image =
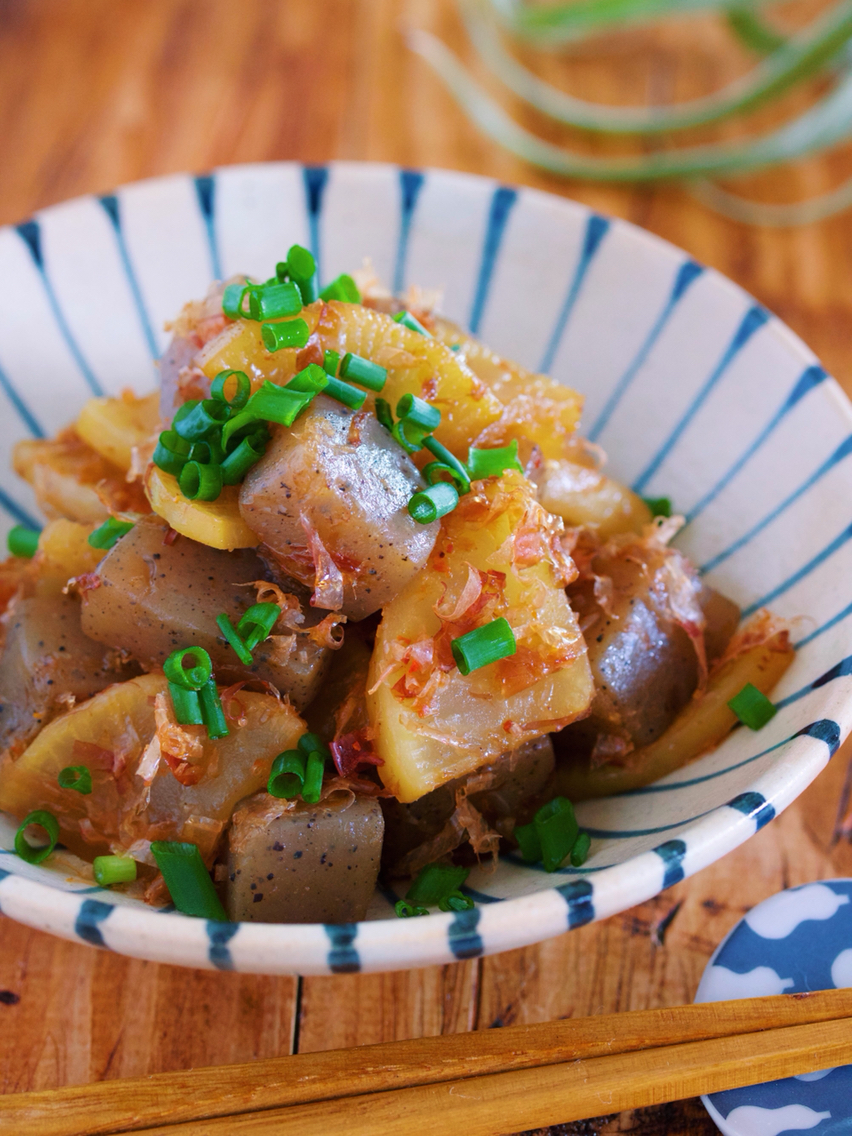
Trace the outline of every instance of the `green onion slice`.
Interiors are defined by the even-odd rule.
[[[192,448],[192,443],[185,441],[175,430],[167,430],[160,434],[152,459],[156,466],[177,477],[188,459]]]
[[[53,814],[45,810],[36,810],[27,815],[17,830],[14,840],[14,848],[17,855],[27,863],[35,865],[42,863],[54,850],[59,839],[59,822]],[[48,843],[43,846],[30,844],[26,837],[26,829],[32,825],[42,828],[48,837]]]
[[[252,320],[270,320],[297,315],[302,309],[302,297],[297,285],[289,282],[278,282],[268,284],[249,293],[249,310]]]
[[[407,892],[405,898],[409,903],[427,906],[434,906],[459,890],[469,875],[470,869],[442,862],[436,862],[425,866],[420,872]]]
[[[408,393],[403,395],[397,403],[396,412],[397,418],[403,421],[408,426],[413,426],[431,434],[439,426],[441,419],[441,411],[416,395]]]
[[[315,364],[310,364],[300,371],[285,385],[285,389],[292,390],[300,393],[314,395],[326,389],[329,382],[329,376],[325,369]]]
[[[321,753],[313,752],[307,757],[305,777],[302,793],[303,800],[307,803],[314,804],[320,801],[325,763],[324,757]]]
[[[96,883],[101,887],[108,887],[114,884],[132,882],[137,878],[137,868],[136,861],[130,857],[115,855],[107,855],[94,858],[93,870]]]
[[[273,762],[267,785],[267,790],[270,795],[280,799],[292,799],[300,795],[305,779],[307,757],[298,750],[289,750],[279,754]]]
[[[669,518],[672,514],[672,503],[670,499],[666,497],[658,498],[642,498],[654,517],[659,516]]]
[[[261,332],[264,345],[269,354],[285,348],[299,348],[304,347],[310,336],[310,331],[306,322],[301,317],[280,322],[261,324]]]
[[[416,906],[409,903],[403,899],[399,899],[394,907],[395,913],[399,918],[408,918],[429,915],[428,908],[421,906]]]
[[[542,850],[542,862],[546,871],[551,872],[559,868],[572,851],[579,834],[579,829],[571,802],[565,797],[556,797],[539,809],[534,818],[534,822]]]
[[[260,459],[264,453],[267,439],[258,444],[255,435],[251,438],[246,437],[241,439],[236,447],[221,463],[220,469],[223,485],[230,485],[237,484],[242,481],[246,474]]]
[[[298,281],[310,280],[315,274],[317,270],[317,265],[314,257],[308,249],[295,243],[288,251],[286,263],[286,269],[291,279]]]
[[[183,415],[179,410],[173,421],[173,429],[184,441],[191,442],[203,440],[210,434],[218,431],[229,418],[230,409],[227,404],[215,398],[200,401],[192,400],[192,405],[188,402],[183,405],[191,408]]]
[[[41,530],[28,528],[19,524],[12,527],[8,534],[7,540],[8,550],[12,556],[24,558],[32,558],[36,553]]]
[[[541,844],[535,824],[532,822],[525,825],[515,827],[513,834],[518,844],[522,859],[528,863],[536,863],[541,861],[543,854]]]
[[[226,286],[223,293],[222,308],[225,315],[233,320],[248,318],[243,306],[244,299],[251,289],[248,284],[233,283]]]
[[[212,677],[198,692],[203,724],[206,726],[209,739],[218,739],[228,735],[229,731],[215,681]]]
[[[222,612],[216,618],[217,626],[240,660],[246,666],[250,666],[254,663],[252,656],[237,632],[227,614]]]
[[[198,693],[175,683],[169,682],[168,687],[176,719],[180,725],[200,725],[204,723],[201,704]]]
[[[340,356],[339,352],[332,350],[328,350],[324,351],[323,369],[333,377],[337,375],[340,362]]]
[[[88,544],[95,549],[107,550],[112,548],[122,536],[126,535],[134,526],[134,522],[122,521],[114,517],[110,517],[105,521],[88,536]]]
[[[475,905],[473,899],[457,890],[452,892],[447,896],[440,900],[438,905],[440,910],[445,912],[454,911],[460,911],[473,909]]]
[[[453,484],[443,481],[437,481],[425,490],[415,493],[408,502],[408,512],[417,523],[424,524],[429,524],[454,510],[458,504],[459,498],[458,492]]]
[[[752,730],[759,730],[775,716],[777,709],[767,696],[760,691],[751,683],[747,683],[728,703],[729,707],[741,722]]]
[[[349,384],[331,376],[327,376],[328,382],[324,392],[352,410],[359,410],[366,400],[366,393]]]
[[[466,465],[471,481],[494,476],[501,476],[508,468],[523,473],[524,469],[518,457],[518,440],[514,438],[508,446],[485,449],[470,448]]]
[[[232,447],[230,442],[235,435],[242,436],[243,431],[256,429],[259,423],[270,421],[286,426],[291,426],[297,417],[311,401],[312,394],[287,388],[265,381],[261,388],[252,395],[244,410],[229,420],[222,429],[222,445],[227,453]]]
[[[318,293],[320,298],[326,301],[338,301],[352,303],[360,303],[361,299],[360,292],[353,278],[347,274],[341,274]]]
[[[84,765],[64,767],[59,773],[57,779],[60,788],[73,790],[83,795],[89,795],[92,791],[92,779],[90,770]]]
[[[212,463],[207,464],[194,460],[186,463],[180,473],[178,481],[181,492],[187,499],[209,501],[215,500],[220,496],[223,484],[223,478],[220,466]]]
[[[255,604],[248,608],[237,625],[237,633],[243,641],[248,651],[253,651],[258,644],[266,639],[271,633],[280,614],[280,609],[276,603],[267,602]]]
[[[572,866],[579,869],[586,861],[589,854],[591,843],[591,839],[589,835],[586,831],[580,831],[571,850],[570,857]]]
[[[322,755],[326,758],[330,757],[330,749],[322,739],[316,733],[306,733],[301,736],[297,742],[297,746],[300,752],[304,754],[306,758],[312,753],[318,753]]]
[[[427,338],[433,338],[431,334],[412,314],[407,311],[401,311],[392,317],[395,322]]]
[[[210,876],[204,864],[197,846],[192,843],[156,841],[151,843],[151,851],[157,863],[176,908],[184,914],[226,923],[227,918]]]
[[[451,452],[433,437],[425,437],[423,444],[438,460],[424,467],[423,474],[429,484],[434,484],[440,473],[449,473],[456,485],[460,494],[468,492],[470,488],[470,480],[467,469]]]
[[[340,368],[341,377],[379,393],[384,388],[387,378],[387,369],[372,361],[355,354],[349,352],[344,355]]]
[[[392,422],[390,427],[392,435],[395,439],[410,456],[416,453],[422,448],[424,440],[429,431],[420,429],[405,422],[399,421],[395,423]]]
[[[238,370],[224,370],[215,377],[211,385],[210,395],[212,399],[220,400],[228,405],[232,411],[243,409],[248,401],[251,393],[251,383],[245,372]],[[233,389],[233,393],[229,399],[227,389]]]
[[[516,641],[511,627],[505,618],[500,617],[451,641],[452,654],[460,672],[465,675],[501,659],[514,655],[516,650]]]
[[[197,691],[209,681],[212,675],[212,664],[209,654],[202,648],[195,646],[172,652],[165,661],[163,665],[164,674],[168,681],[187,690]],[[195,663],[187,663],[187,659],[192,659]]]
[[[380,398],[376,398],[374,404],[376,416],[381,425],[385,427],[388,431],[393,431],[394,425],[393,415],[390,405],[386,399]]]

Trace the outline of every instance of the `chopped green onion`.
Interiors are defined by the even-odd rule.
[[[297,746],[300,752],[307,758],[312,753],[318,753],[325,757],[330,756],[330,749],[316,733],[306,733],[301,736],[297,742]]]
[[[215,681],[212,677],[198,692],[203,724],[206,726],[209,739],[217,739],[228,735],[229,731]]]
[[[237,632],[242,639],[247,649],[252,652],[257,645],[269,636],[280,614],[280,609],[276,603],[267,602],[255,604],[248,608],[238,623]]]
[[[216,921],[227,922],[227,917],[196,845],[192,843],[156,841],[151,843],[151,851],[161,872],[175,907],[184,914]]]
[[[252,320],[272,320],[297,315],[303,307],[301,293],[295,284],[287,282],[277,282],[249,292],[249,309]]]
[[[227,453],[232,436],[247,428],[255,429],[258,422],[271,421],[286,426],[291,426],[296,418],[309,403],[313,396],[309,393],[290,389],[266,381],[252,396],[245,409],[228,421],[222,429],[222,443]]]
[[[415,493],[408,502],[408,512],[417,523],[424,524],[429,524],[454,510],[458,504],[459,498],[458,492],[453,484],[443,481],[438,481],[431,485],[425,490]]]
[[[222,613],[216,617],[216,624],[242,663],[246,666],[250,666],[254,663],[252,656],[237,632],[227,614]]]
[[[26,816],[17,831],[14,840],[14,848],[17,855],[27,863],[35,865],[42,863],[53,851],[59,839],[59,824],[57,818],[51,813],[45,810],[35,810]],[[26,837],[26,829],[31,825],[35,825],[43,829],[48,837],[48,842],[45,846],[31,845]]]
[[[295,244],[288,251],[286,262],[286,270],[291,280],[300,281],[309,280],[315,275],[317,268],[315,259],[311,252],[303,246]]]
[[[31,529],[19,524],[12,527],[8,534],[7,541],[9,553],[13,556],[24,558],[32,558],[36,553],[41,530]]]
[[[570,855],[571,862],[572,866],[579,868],[587,861],[591,843],[591,839],[588,833],[584,831],[580,831],[576,839]]]
[[[403,326],[428,338],[432,338],[431,334],[412,314],[407,311],[401,311],[392,317],[395,322]]]
[[[359,410],[363,405],[366,399],[366,393],[349,384],[331,376],[328,376],[328,382],[324,392],[352,410]]]
[[[410,456],[416,453],[422,448],[424,439],[428,432],[420,429],[416,426],[411,428],[412,436],[408,437],[408,423],[400,421],[395,423],[392,422],[390,427],[392,435],[395,439]]]
[[[163,671],[168,681],[187,690],[197,691],[209,681],[212,675],[212,663],[208,652],[202,648],[195,646],[171,652],[163,665]],[[195,661],[187,670],[186,659],[191,656]]]
[[[500,476],[508,469],[513,469],[523,473],[523,467],[517,456],[518,446],[518,439],[513,439],[509,446],[485,449],[470,448],[466,464],[471,481],[494,476]]]
[[[220,496],[223,484],[223,478],[220,466],[215,464],[203,464],[198,461],[189,461],[184,466],[180,473],[178,481],[181,492],[188,500],[196,500],[209,501],[215,500]]]
[[[429,485],[435,484],[439,474],[448,472],[456,484],[460,494],[468,492],[470,488],[470,479],[467,471],[463,464],[445,447],[432,436],[425,438],[423,444],[438,460],[427,465],[422,472]]]
[[[383,389],[387,379],[387,369],[372,361],[355,354],[349,352],[344,355],[340,368],[340,376],[374,391],[379,392]]]
[[[460,911],[473,909],[475,905],[472,898],[463,894],[461,891],[456,890],[440,900],[438,905],[440,910],[445,912],[454,911]]]
[[[380,398],[376,398],[374,403],[376,416],[381,425],[385,427],[388,431],[393,431],[394,425],[393,417],[390,405],[387,400]]]
[[[243,302],[246,295],[250,290],[250,285],[233,283],[226,286],[223,293],[222,302],[222,308],[225,315],[232,320],[247,318],[243,306]]]
[[[254,440],[246,437],[240,440],[235,449],[221,462],[220,469],[223,485],[229,485],[238,484],[244,477],[248,470],[254,466],[264,454],[266,442],[256,445]]]
[[[452,654],[460,672],[465,675],[501,659],[516,654],[516,641],[511,627],[505,618],[500,617],[455,639],[451,643]]]
[[[127,534],[134,526],[134,522],[123,521],[110,517],[91,533],[87,539],[88,544],[95,549],[104,550],[111,549],[121,537]]]
[[[534,821],[542,848],[542,862],[546,871],[555,871],[571,852],[579,834],[579,829],[571,802],[567,798],[555,797],[535,813]]]
[[[286,385],[285,389],[293,390],[302,393],[313,395],[326,389],[329,382],[329,376],[325,370],[316,364],[310,364],[295,375]]]
[[[137,878],[137,868],[136,861],[130,857],[114,855],[97,856],[93,862],[93,870],[96,883],[101,887],[108,887],[114,884],[132,882]]]
[[[403,899],[399,899],[394,907],[395,912],[398,918],[406,918],[429,915],[428,908],[421,906],[414,906]]]
[[[160,434],[152,459],[155,465],[177,477],[189,457],[193,445],[186,441],[174,430],[167,430]]]
[[[518,844],[522,859],[528,863],[540,862],[543,854],[541,844],[535,824],[532,822],[525,825],[515,827],[513,834]]]
[[[665,496],[660,498],[642,498],[654,517],[659,516],[669,518],[672,514],[672,503],[670,499]]]
[[[204,465],[219,465],[225,456],[220,440],[211,434],[207,439],[192,443],[190,454],[187,461],[194,461]]]
[[[204,721],[200,699],[196,691],[187,689],[175,683],[169,682],[168,688],[177,722],[182,725],[202,725]]]
[[[210,392],[211,398],[225,402],[233,410],[240,410],[245,406],[249,399],[251,392],[251,384],[249,378],[242,370],[224,370],[217,375],[212,383]],[[226,393],[226,386],[232,378],[234,380],[235,388],[233,396],[229,399]]]
[[[64,767],[59,773],[57,779],[60,788],[73,790],[83,795],[89,795],[92,791],[92,779],[90,770],[84,765]]]
[[[459,889],[468,877],[470,869],[442,862],[436,862],[427,865],[421,870],[406,894],[405,899],[411,903],[429,906],[437,905]]]
[[[193,399],[190,409],[183,415],[180,411],[174,416],[173,429],[184,441],[193,442],[205,439],[208,435],[219,430],[228,419],[231,411],[227,404],[217,399],[211,398],[199,402]],[[183,405],[190,406],[190,402]]]
[[[360,303],[361,299],[360,292],[353,278],[347,274],[341,274],[318,293],[320,298],[326,301],[339,301],[353,303]]]
[[[323,369],[333,377],[337,375],[340,362],[340,356],[339,352],[332,350],[326,350],[324,354]]]
[[[406,426],[414,426],[425,431],[431,435],[441,422],[441,413],[439,409],[413,394],[408,393],[403,395],[397,404],[396,411],[397,418],[404,421]]]
[[[728,703],[729,707],[741,722],[753,730],[759,730],[775,716],[777,709],[767,697],[751,683],[747,683]]]
[[[269,354],[285,348],[299,348],[304,347],[310,336],[310,330],[306,322],[302,318],[298,318],[274,323],[262,323],[261,332],[264,345]]]
[[[273,762],[267,785],[267,792],[274,797],[281,799],[293,799],[301,793],[305,778],[306,756],[297,750],[289,750],[279,754]]]
[[[322,752],[313,752],[307,757],[304,784],[302,790],[302,798],[307,803],[314,804],[319,802],[321,794],[325,762]]]

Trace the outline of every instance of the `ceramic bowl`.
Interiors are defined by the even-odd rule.
[[[674,247],[626,223],[604,217],[562,198],[455,173],[347,163],[316,167],[277,163],[224,168],[206,176],[173,176],[129,185],[108,196],[74,199],[0,232],[0,508],[8,524],[36,517],[33,495],[8,470],[13,442],[29,435],[49,435],[72,419],[90,395],[151,388],[171,320],[186,299],[203,295],[211,279],[242,271],[264,278],[294,240],[313,248],[325,280],[370,258],[378,275],[399,292],[413,283],[443,291],[443,310],[502,353],[579,388],[586,396],[584,431],[607,450],[612,472],[647,496],[669,496],[688,521],[677,542],[713,583],[750,613],[764,605],[792,620],[798,655],[774,694],[780,713],[758,733],[736,729],[718,749],[645,790],[580,805],[578,817],[593,839],[585,868],[548,874],[506,856],[494,874],[478,869],[468,879],[474,910],[403,920],[393,917],[393,895],[377,892],[368,920],[356,925],[215,924],[153,909],[75,881],[63,865],[31,867],[0,851],[0,910],[12,918],[65,937],[166,963],[267,973],[376,971],[439,964],[530,944],[643,902],[740,845],[795,799],[827,763],[852,725],[852,540],[852,413],[844,394],[795,335],[738,287]],[[0,819],[0,848],[11,849],[15,825]]]

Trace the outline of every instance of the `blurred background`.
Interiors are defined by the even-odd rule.
[[[844,96],[852,18],[851,0],[757,5],[744,0],[732,12],[698,0],[577,0],[559,7],[501,0],[121,0],[0,0],[0,223],[15,222],[52,203],[140,178],[235,163],[287,159],[316,163],[337,158],[461,169],[562,194],[646,227],[733,278],[798,332],[842,383],[852,390],[852,207],[844,208],[852,175],[852,99]],[[689,1001],[710,951],[750,904],[781,888],[821,876],[852,874],[852,850],[830,842],[845,769],[840,756],[797,804],[738,852],[638,909],[535,948],[416,973],[296,980],[185,971],[115,957],[35,933],[0,916],[0,1071],[6,1092],[373,1041]],[[701,1134],[716,1131],[696,1101],[563,1129],[567,1133]],[[530,94],[598,127],[623,113],[602,108],[640,107],[654,130],[629,137],[562,124],[529,103]],[[703,122],[681,130],[659,129],[676,102],[698,99],[736,83],[726,105],[748,104],[748,112],[719,118],[720,99],[692,108]],[[596,177],[561,176],[506,149],[505,141],[552,166]],[[619,182],[626,161],[630,178],[678,168],[689,177]],[[746,172],[745,166],[789,153],[795,161]],[[817,207],[785,208],[817,197]],[[732,220],[721,209],[759,223]]]

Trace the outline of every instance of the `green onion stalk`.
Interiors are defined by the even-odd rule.
[[[438,37],[417,28],[408,33],[408,45],[430,65],[472,121],[492,140],[530,164],[564,177],[619,183],[636,183],[680,179],[705,205],[742,222],[780,226],[808,223],[834,214],[852,205],[852,181],[809,201],[788,205],[761,205],[718,186],[712,178],[741,176],[817,154],[852,138],[852,0],[841,0],[800,31],[784,36],[747,0],[724,4],[714,0],[584,0],[542,5],[513,0],[458,0],[461,14],[474,47],[498,81],[529,105],[559,124],[595,133],[650,138],[696,127],[714,125],[768,103],[813,76],[834,76],[830,88],[808,109],[775,128],[735,140],[657,149],[636,156],[600,157],[575,151],[541,138],[518,124],[474,78]],[[760,58],[751,71],[712,94],[667,107],[599,105],[571,95],[547,83],[517,60],[505,44],[506,34],[552,49],[616,27],[699,12],[719,10],[738,39]]]

